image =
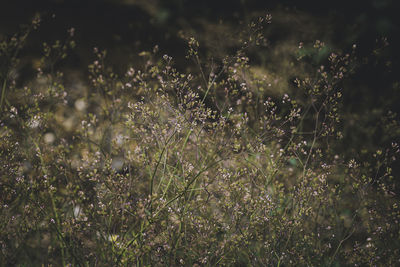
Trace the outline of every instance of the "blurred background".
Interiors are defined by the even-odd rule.
[[[396,1],[388,0],[344,1],[302,1],[286,0],[276,1],[242,0],[197,1],[185,0],[78,0],[17,0],[13,1],[0,1],[0,34],[5,35],[15,33],[21,24],[29,22],[35,14],[40,13],[44,20],[37,39],[45,41],[47,39],[64,38],[66,30],[72,27],[76,28],[76,38],[80,48],[76,60],[86,60],[84,51],[95,46],[107,48],[120,61],[126,59],[126,52],[136,49],[148,49],[156,44],[170,53],[180,55],[182,42],[179,36],[181,32],[196,34],[199,39],[207,42],[205,47],[217,49],[221,46],[229,46],[229,39],[220,38],[228,36],[241,24],[248,22],[253,18],[268,12],[273,15],[273,21],[268,38],[274,44],[284,45],[284,41],[293,40],[297,42],[313,41],[317,38],[331,45],[342,49],[355,43],[359,43],[359,50],[368,53],[377,38],[386,37],[391,45],[391,54],[398,57],[399,32],[398,15],[395,7]]]
[[[41,27],[30,38],[23,55],[19,70],[19,81],[21,85],[35,77],[37,62],[41,56],[42,43],[65,39],[69,28],[75,28],[76,48],[69,52],[68,58],[59,66],[66,74],[67,86],[81,88],[75,84],[84,84],[87,79],[87,67],[94,59],[92,48],[107,49],[109,63],[117,73],[123,73],[128,66],[143,64],[143,59],[137,55],[142,51],[151,51],[155,45],[159,46],[161,57],[164,53],[172,56],[177,67],[183,69],[187,66],[185,37],[194,36],[199,40],[205,58],[220,58],[232,52],[238,43],[237,37],[238,29],[244,28],[255,17],[268,13],[272,14],[272,24],[265,30],[268,41],[267,48],[250,56],[251,64],[258,72],[268,75],[274,82],[272,95],[291,91],[291,81],[295,72],[293,66],[296,59],[295,54],[300,42],[310,45],[316,40],[324,41],[328,52],[336,51],[348,52],[355,44],[358,61],[357,71],[353,75],[343,86],[344,104],[342,108],[344,141],[340,149],[350,157],[362,154],[362,151],[373,151],[383,145],[388,145],[400,135],[398,128],[383,127],[382,118],[390,113],[391,118],[398,121],[400,93],[399,72],[399,19],[395,0],[335,1],[302,1],[286,0],[274,1],[240,0],[206,0],[200,1],[178,0],[37,0],[15,0],[0,2],[0,38],[7,37],[18,31],[21,24],[28,23],[37,13],[42,15]],[[353,149],[348,149],[350,143]]]

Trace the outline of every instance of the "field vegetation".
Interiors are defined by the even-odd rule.
[[[168,55],[157,45],[135,54],[136,61],[122,66],[111,64],[106,50],[95,47],[82,84],[71,84],[63,70],[63,65],[80,45],[74,40],[77,29],[70,28],[63,39],[42,43],[41,57],[31,59],[25,46],[41,27],[39,16],[15,34],[4,37],[0,44],[0,266],[338,266],[395,266],[400,264],[399,222],[400,218],[398,172],[394,171],[399,153],[398,137],[400,133],[397,114],[384,106],[367,114],[356,113],[352,107],[357,84],[353,81],[370,63],[379,69],[386,61],[387,39],[379,39],[369,54],[359,52],[357,42],[343,49],[316,39],[310,41],[287,39],[281,44],[270,41],[272,15],[258,16],[233,28],[222,23],[196,38],[196,33],[180,31],[179,36],[188,48],[177,58]],[[21,81],[22,66],[31,60],[35,75]]]

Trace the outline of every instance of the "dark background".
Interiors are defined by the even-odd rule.
[[[345,137],[343,151],[350,143],[353,148],[348,154],[357,154],[363,149],[373,150],[382,145],[388,145],[399,133],[382,129],[379,120],[390,111],[400,112],[399,81],[399,17],[396,1],[386,0],[346,1],[305,1],[207,0],[200,1],[178,0],[95,0],[91,1],[65,0],[19,0],[15,1],[2,1],[0,5],[0,37],[9,36],[17,31],[21,24],[29,22],[35,14],[41,14],[43,19],[40,29],[32,36],[24,52],[27,57],[33,59],[41,54],[42,42],[53,42],[58,39],[65,39],[67,29],[74,27],[76,31],[75,39],[78,47],[70,52],[68,59],[62,67],[74,73],[80,80],[87,76],[87,67],[94,58],[92,51],[94,46],[109,51],[108,59],[116,71],[124,71],[126,67],[142,60],[137,56],[140,51],[151,50],[154,45],[159,45],[162,52],[173,56],[178,67],[184,64],[186,44],[180,37],[182,31],[194,34],[209,53],[218,53],[218,46],[230,48],[228,43],[234,39],[234,33],[231,39],[225,37],[226,32],[245,24],[255,17],[267,13],[271,13],[273,18],[268,34],[271,52],[286,43],[293,45],[299,42],[312,42],[317,39],[325,41],[331,48],[343,51],[349,51],[353,44],[357,44],[357,55],[360,63],[356,73],[348,80],[344,89],[343,126]],[[263,62],[259,57],[252,58],[254,64],[259,64],[263,67],[277,63],[273,59],[273,52],[267,53]],[[33,77],[28,70],[30,66],[28,61],[23,79],[28,80]],[[381,50],[382,38],[387,38],[389,46]],[[217,25],[227,25],[219,30]]]
[[[62,37],[67,28],[73,27],[77,28],[77,38],[81,45],[90,46],[97,45],[112,48],[141,43],[145,45],[157,43],[164,46],[168,49],[173,50],[175,33],[188,25],[200,31],[201,21],[216,22],[222,19],[226,23],[237,23],[247,20],[259,12],[270,12],[275,18],[277,11],[283,17],[282,10],[287,10],[287,15],[302,14],[327,25],[310,25],[310,28],[324,26],[330,28],[332,41],[341,46],[357,43],[363,43],[363,48],[368,49],[376,38],[386,36],[393,47],[393,55],[399,55],[395,48],[399,43],[398,13],[395,5],[397,1],[385,0],[345,1],[294,1],[286,0],[280,1],[234,0],[205,1],[171,0],[167,1],[157,0],[68,0],[39,0],[35,1],[23,0],[2,1],[0,5],[0,34],[9,34],[15,32],[21,23],[27,23],[35,13],[43,14],[44,21],[41,32],[42,36],[54,37]],[[292,21],[292,35],[297,29],[296,21]],[[50,19],[52,14],[56,15],[55,19]]]

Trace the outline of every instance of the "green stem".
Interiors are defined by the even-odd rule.
[[[3,107],[3,103],[5,99],[5,94],[7,81],[8,80],[4,79],[2,89],[1,95],[0,106],[0,111],[2,111]]]
[[[52,212],[55,219],[55,227],[57,232],[57,236],[60,243],[61,249],[61,256],[62,266],[66,266],[65,257],[65,241],[63,235],[61,231],[61,223],[57,210],[55,200],[53,196],[53,194],[50,189],[49,191],[49,195],[51,203]],[[39,156],[42,168],[42,170],[43,174],[47,176],[48,174],[45,163],[40,150],[38,143],[33,140],[32,140],[35,146],[39,151]]]
[[[160,164],[165,151],[167,148],[167,146],[172,138],[175,134],[175,131],[168,139],[166,142],[166,143],[162,150],[151,177],[150,186],[150,204],[149,202],[150,208],[150,212],[152,216],[152,201],[153,195],[154,179],[157,172],[158,168]]]

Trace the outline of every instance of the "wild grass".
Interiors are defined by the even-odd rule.
[[[54,266],[216,266],[393,266],[399,263],[399,204],[391,167],[400,151],[397,142],[373,152],[368,159],[349,158],[336,149],[342,137],[341,99],[348,89],[343,87],[345,79],[350,79],[358,64],[354,47],[345,52],[328,52],[321,41],[298,48],[296,68],[305,71],[293,79],[291,92],[276,96],[269,96],[270,78],[254,74],[247,50],[262,52],[265,38],[262,32],[271,19],[270,15],[256,19],[240,37],[240,43],[235,52],[217,61],[206,61],[202,55],[200,44],[193,38],[188,38],[188,64],[194,72],[179,72],[174,65],[174,59],[167,55],[160,56],[157,48],[141,53],[145,63],[142,67],[131,66],[124,75],[117,75],[107,64],[106,52],[95,48],[93,63],[89,66],[88,89],[80,95],[65,88],[63,74],[56,70],[56,64],[75,46],[72,30],[65,41],[45,45],[37,78],[20,88],[11,73],[17,69],[20,50],[30,30],[2,41],[0,52],[2,67],[0,178],[0,261],[3,266],[45,265]],[[390,127],[398,127],[394,120]]]

